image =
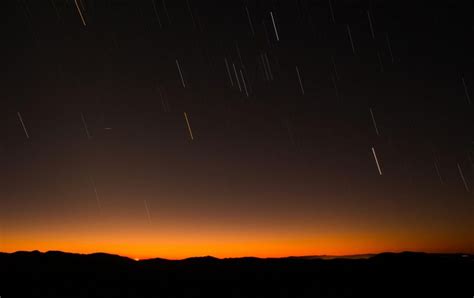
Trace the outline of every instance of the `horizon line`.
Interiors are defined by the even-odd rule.
[[[199,255],[181,258],[166,258],[160,257],[142,258],[138,258],[112,253],[97,251],[98,252],[85,253],[55,250],[49,250],[45,251],[35,250],[17,250],[19,251],[7,252],[0,251],[0,254],[30,253],[35,253],[35,252],[43,254],[50,253],[60,253],[86,256],[91,255],[101,254],[119,257],[137,261],[153,260],[158,259],[172,261],[180,261],[199,258],[211,258],[220,260],[233,259],[242,259],[249,258],[266,260],[264,259],[281,259],[298,258],[331,259],[344,258],[365,259],[382,254],[401,254],[405,253],[428,254],[468,255],[466,256],[474,255],[474,253],[468,252],[438,252],[416,251],[405,250],[397,251],[385,251],[373,253],[341,254],[343,255],[320,254],[310,255],[292,255],[276,257],[260,257],[248,255],[247,256],[227,257],[218,257],[210,255]]]

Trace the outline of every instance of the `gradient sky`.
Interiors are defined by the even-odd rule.
[[[101,251],[139,258],[180,258],[204,255],[220,257],[254,256],[265,257],[326,254],[337,255],[410,250],[436,252],[474,252],[473,107],[474,94],[472,1],[458,1],[438,7],[428,1],[407,6],[396,1],[333,1],[334,21],[327,1],[124,1],[77,1],[87,25],[83,25],[74,0],[16,1],[9,10],[3,78],[0,125],[0,251],[35,250],[59,250],[84,253]],[[249,96],[238,88],[232,65],[244,76]],[[383,175],[379,174],[371,149],[376,151]],[[190,138],[183,112],[187,113],[194,139]],[[176,62],[178,60],[187,87],[183,88]],[[280,41],[276,39],[270,12],[274,15]],[[233,81],[231,86],[225,62],[227,58]],[[295,68],[299,70],[304,90],[303,95]],[[370,108],[377,123],[378,136],[374,128]],[[373,37],[367,14],[369,10],[374,31]],[[19,112],[29,135],[22,129]],[[268,80],[270,66],[273,80]]]

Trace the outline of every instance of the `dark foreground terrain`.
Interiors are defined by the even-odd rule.
[[[474,256],[457,254],[389,253],[379,254],[366,259],[342,259],[294,258],[270,259],[245,258],[231,259],[218,259],[210,257],[194,258],[177,261],[154,259],[138,261],[114,255],[102,254],[81,255],[58,252],[41,253],[36,251],[0,254],[0,294],[1,298],[19,297],[279,297],[474,297]]]

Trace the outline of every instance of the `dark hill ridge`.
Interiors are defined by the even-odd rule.
[[[76,254],[53,251],[42,253],[34,250],[33,252],[0,253],[0,275],[3,276],[0,291],[1,297],[273,297],[399,297],[416,296],[471,297],[474,290],[474,256],[459,254],[432,254],[411,252],[378,254],[368,258],[353,258],[347,257],[330,259],[299,257],[260,259],[251,257],[218,259],[213,257],[199,257],[180,260],[152,259],[137,261],[124,257],[102,253],[88,254]]]

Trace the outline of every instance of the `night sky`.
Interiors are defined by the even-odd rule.
[[[254,256],[275,257],[294,255],[337,255],[411,250],[433,252],[474,252],[474,108],[474,26],[472,1],[446,1],[438,7],[432,1],[306,0],[285,1],[109,0],[9,0],[3,42],[0,135],[0,251],[35,250],[58,250],[83,253],[106,252],[138,258],[162,257],[177,258],[205,255],[220,257]]]

